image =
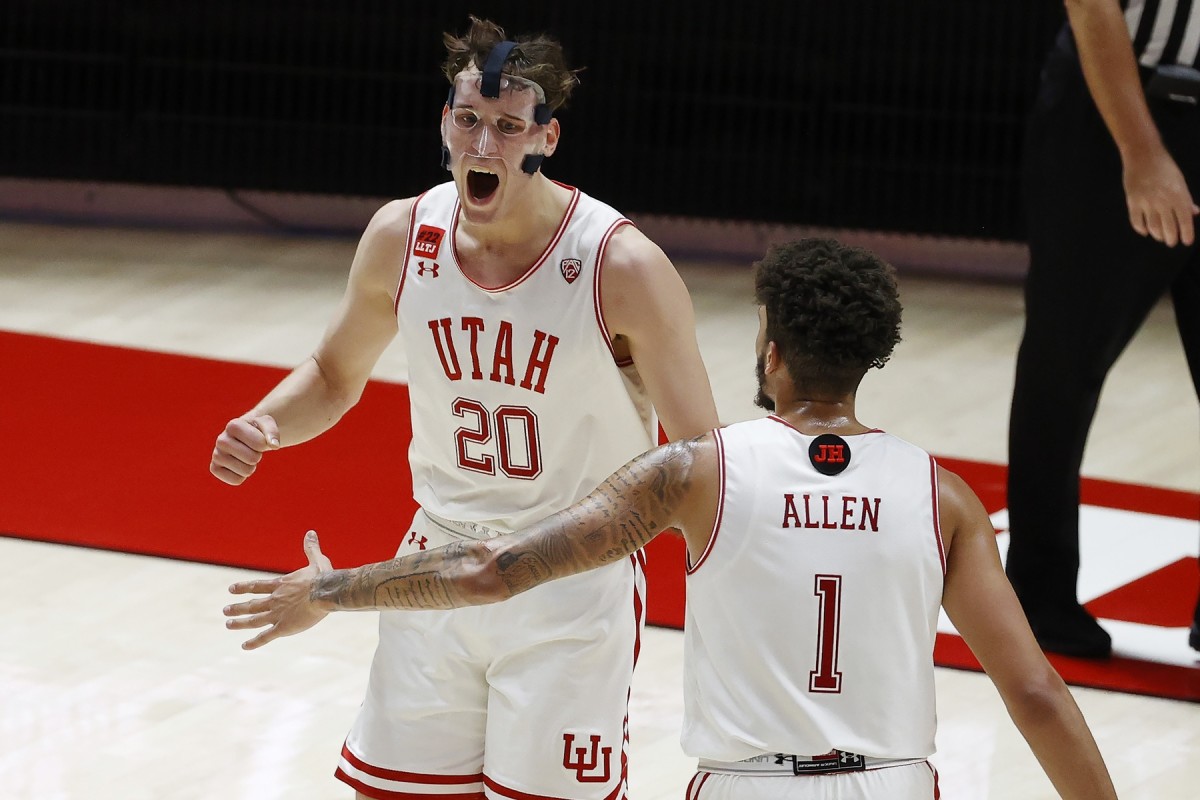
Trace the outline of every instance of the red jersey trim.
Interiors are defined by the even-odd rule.
[[[580,191],[574,187],[558,184],[572,192],[572,197],[556,232],[537,260],[518,278],[510,284],[494,288],[483,286],[468,276],[462,269],[457,250],[457,238],[456,234],[459,223],[460,200],[456,199],[452,213],[452,220],[450,232],[450,250],[455,266],[463,277],[471,284],[482,291],[489,293],[498,293],[514,289],[530,278],[542,265],[561,240],[577,207],[580,197]]]
[[[634,571],[633,609],[634,613],[635,633],[633,663],[635,667],[640,655],[641,639],[645,604],[641,589],[644,579],[645,556],[643,550],[639,550],[634,554],[630,556],[631,565]]]
[[[803,436],[811,436],[811,434],[805,434],[786,420],[773,413],[767,416],[767,418],[783,425]],[[873,428],[858,434],[845,434],[848,436],[871,434],[886,433],[881,429]]]
[[[943,578],[947,570],[946,558],[943,539],[940,528],[940,509],[939,484],[937,472],[938,466],[933,456],[929,456],[930,466],[931,493],[933,524],[933,531],[937,545]]]
[[[717,444],[718,454],[718,478],[720,487],[717,507],[711,532],[704,550],[694,565],[690,563],[690,553],[687,558],[686,571],[688,575],[695,573],[703,564],[712,550],[721,527],[725,502],[727,470],[724,443],[719,429],[714,429],[713,433]]]
[[[611,237],[623,226],[633,224],[629,219],[621,218],[614,222],[601,238],[597,254],[595,267],[593,271],[593,292],[595,313],[598,326],[603,339],[611,355],[618,366],[627,366],[633,362],[631,358],[621,359],[617,358],[610,333],[604,319],[602,306],[601,277],[603,266],[603,258]]]
[[[409,226],[407,234],[403,260],[394,301],[394,312],[398,317],[400,300],[406,277],[411,256],[416,228],[416,218],[418,205],[428,192],[421,193],[414,201],[410,210]]]

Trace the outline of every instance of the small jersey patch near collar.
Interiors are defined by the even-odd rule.
[[[851,451],[847,442],[839,436],[832,434],[822,434],[813,440],[808,450],[810,461],[815,469],[822,474],[831,476],[839,474],[847,468],[851,459]]]

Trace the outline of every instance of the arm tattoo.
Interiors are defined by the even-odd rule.
[[[497,562],[501,578],[511,592],[522,591],[551,578],[573,574],[626,558],[675,521],[682,500],[691,486],[697,448],[705,436],[669,444],[633,460],[604,482],[598,489],[575,505],[536,524],[505,542],[505,552]]]
[[[375,590],[375,607],[382,608],[441,609],[454,607],[449,586],[438,572],[425,572],[387,579],[381,582]]]
[[[464,564],[477,559],[482,542],[451,544],[440,548],[349,570],[337,570],[321,575],[316,582],[311,593],[313,600],[331,602],[341,609],[447,609],[465,605],[455,587],[455,577],[463,571]]]
[[[650,539],[677,521],[678,511],[691,486],[699,448],[707,437],[672,443],[635,458],[578,503],[519,532],[489,540],[461,542],[400,558],[352,569],[326,572],[316,578],[310,598],[343,609],[444,609],[499,600],[530,589],[550,579],[568,576],[624,559],[645,545]]]
[[[549,579],[552,575],[550,564],[538,553],[526,551],[527,552],[507,552],[499,556],[497,560],[500,576],[511,596],[533,587]]]

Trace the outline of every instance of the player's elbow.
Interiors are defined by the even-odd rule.
[[[471,544],[469,554],[461,563],[457,583],[462,605],[473,606],[495,603],[505,599],[513,594],[507,585],[501,573],[498,554],[487,540]]]
[[[310,356],[311,369],[320,388],[320,398],[328,416],[334,423],[359,402],[366,385],[366,379],[350,375],[336,368],[335,364],[325,358],[318,352]]]
[[[1006,689],[1003,693],[1005,703],[1014,720],[1035,724],[1042,723],[1060,718],[1064,710],[1071,703],[1070,694],[1062,680],[1048,663],[1045,668],[1034,674],[1025,674],[1022,679]]]
[[[555,578],[575,573],[569,570],[557,569],[543,557],[527,546],[523,546],[523,540],[516,536],[502,536],[472,544],[471,557],[467,566],[469,574],[464,576],[463,591],[469,594],[469,604],[477,605],[502,601]]]

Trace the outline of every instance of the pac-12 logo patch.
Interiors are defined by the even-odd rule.
[[[850,462],[851,456],[851,451],[845,440],[835,434],[824,434],[815,438],[809,448],[809,458],[815,469],[819,472],[826,475],[837,475],[846,469]]]
[[[443,229],[432,226],[421,224],[414,239],[412,255],[420,257],[436,258],[440,249],[440,245],[445,234]]]
[[[582,270],[582,262],[578,259],[571,258],[560,261],[560,269],[561,273],[568,284],[573,283],[578,277]]]

